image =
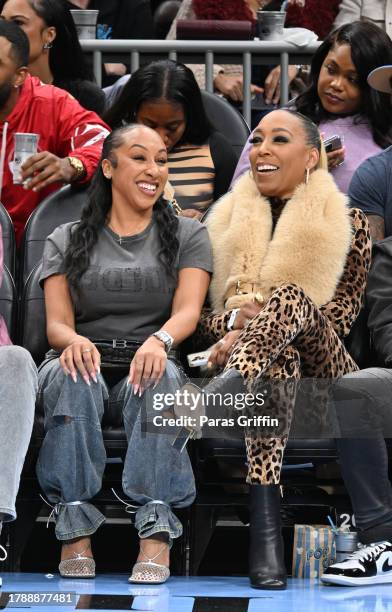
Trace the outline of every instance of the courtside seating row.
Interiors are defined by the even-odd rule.
[[[86,190],[78,190],[66,186],[42,202],[28,220],[18,261],[15,254],[15,241],[12,224],[5,209],[0,204],[0,221],[3,232],[4,254],[4,269],[3,280],[0,290],[0,313],[4,318],[14,341],[29,350],[38,365],[42,360],[48,347],[45,328],[45,314],[43,292],[39,284],[42,253],[46,237],[60,224],[79,219],[81,210],[86,198]],[[193,444],[191,451],[199,494],[187,521],[185,549],[190,549],[190,573],[196,573],[221,509],[247,507],[247,497],[239,483],[244,481],[232,476],[233,472],[242,473],[246,461],[243,441],[222,440],[203,440]],[[38,486],[34,476],[34,463],[43,439],[43,411],[38,408],[31,445],[21,486],[19,516],[23,517],[23,524],[15,530],[17,543],[10,569],[17,569],[21,552],[35,519],[32,508],[39,510]],[[249,131],[241,116],[227,103],[214,95],[203,92],[204,101],[212,124],[218,127],[233,145],[239,157]],[[336,459],[334,440],[309,440],[303,439],[290,441],[285,457],[286,463],[321,463]],[[113,411],[105,414],[103,425],[103,436],[108,457],[113,458],[125,455],[126,443],[121,416]],[[367,321],[363,318],[349,340],[355,359],[367,352],[367,335],[362,332]],[[230,493],[230,483],[235,485]],[[227,481],[222,489],[222,480]]]

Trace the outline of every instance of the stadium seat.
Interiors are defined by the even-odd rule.
[[[36,264],[41,260],[43,252],[45,240],[53,231],[58,226],[65,223],[78,220],[82,209],[86,201],[86,189],[80,190],[70,186],[66,186],[43,200],[30,216],[26,224],[22,245],[20,279],[19,288],[23,288],[29,275]]]
[[[201,93],[206,112],[211,124],[215,127],[215,129],[222,133],[232,146],[238,158],[239,159],[250,132],[249,128],[241,114],[223,98],[217,95],[203,90]]]
[[[6,265],[4,264],[2,282],[0,288],[0,314],[3,318],[7,327],[8,332],[11,338],[14,339],[17,307],[16,287],[12,276]]]
[[[11,218],[8,212],[0,202],[0,224],[2,228],[3,252],[3,260],[4,264],[10,272],[13,278],[15,278],[15,237],[13,225]]]

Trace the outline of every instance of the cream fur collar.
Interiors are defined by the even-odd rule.
[[[256,283],[264,298],[268,298],[274,289],[284,283],[291,282],[297,284],[319,306],[331,301],[343,271],[350,244],[352,231],[346,197],[339,191],[331,175],[327,171],[319,169],[311,174],[308,185],[302,184],[297,188],[293,196],[286,204],[278,220],[272,237],[272,215],[269,201],[259,194],[256,184],[248,173],[239,179],[232,190],[217,202],[207,221],[207,225],[213,247],[214,269],[210,292],[214,313],[239,306],[253,297],[252,295],[234,295],[226,300],[227,293],[237,282]]]

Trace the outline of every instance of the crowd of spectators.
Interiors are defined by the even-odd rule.
[[[210,404],[209,397],[246,391],[256,397],[260,384],[283,383],[271,388],[268,409],[279,417],[278,429],[245,431],[250,496],[250,580],[255,588],[286,589],[280,514],[281,468],[300,379],[306,377],[336,380],[336,403],[367,398],[367,379],[381,380],[386,397],[391,397],[391,303],[389,292],[392,222],[392,4],[387,0],[288,0],[182,0],[167,37],[175,38],[179,19],[256,21],[257,10],[287,10],[287,26],[311,28],[321,40],[309,70],[289,65],[292,99],[284,110],[265,109],[238,159],[228,138],[210,119],[203,104],[204,66],[161,60],[147,63],[132,74],[124,63],[103,64],[105,93],[98,86],[79,42],[70,9],[96,9],[108,37],[125,40],[154,38],[153,10],[164,10],[146,0],[1,0],[0,5],[0,199],[11,218],[19,249],[27,220],[44,199],[67,183],[78,189],[89,188],[80,221],[63,224],[47,237],[39,280],[44,291],[49,352],[39,365],[23,347],[15,346],[0,315],[0,464],[9,466],[0,471],[0,523],[16,519],[15,500],[32,429],[37,390],[45,415],[45,437],[37,463],[38,480],[47,500],[55,505],[56,537],[62,543],[60,575],[75,578],[95,577],[95,563],[90,539],[105,519],[91,501],[101,488],[106,457],[101,428],[105,406],[114,406],[123,416],[128,445],[123,472],[123,491],[134,511],[141,548],[129,582],[158,585],[169,578],[171,542],[182,534],[182,525],[172,509],[190,506],[196,494],[191,463],[185,446],[189,435],[175,429],[154,430],[154,395],[174,394],[188,384],[177,347],[188,338],[200,349],[210,349],[208,363],[219,374],[202,389],[192,388],[200,415],[225,419],[233,406]],[[392,550],[392,494],[382,430],[373,441],[354,439],[338,441],[343,476],[355,513],[363,553],[328,568],[322,580],[334,584],[358,585],[391,580],[392,567],[379,569]],[[380,367],[361,371],[344,344],[361,310],[368,286],[369,324]],[[214,91],[238,107],[243,99],[241,65],[214,65]],[[263,94],[267,105],[278,105],[280,97],[280,66],[252,67],[252,94]],[[14,181],[16,133],[38,134],[38,150],[22,164],[22,183]],[[178,399],[170,415],[184,417],[184,406]],[[337,137],[337,146],[327,152],[322,141]],[[0,225],[0,283],[3,270],[3,249]],[[371,269],[372,242],[376,261]],[[300,92],[294,86],[301,76]]]

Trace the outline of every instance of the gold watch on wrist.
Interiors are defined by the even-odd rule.
[[[69,162],[71,166],[75,171],[75,175],[72,179],[72,183],[79,180],[85,175],[86,171],[83,163],[80,159],[76,157],[68,156],[67,159]]]

